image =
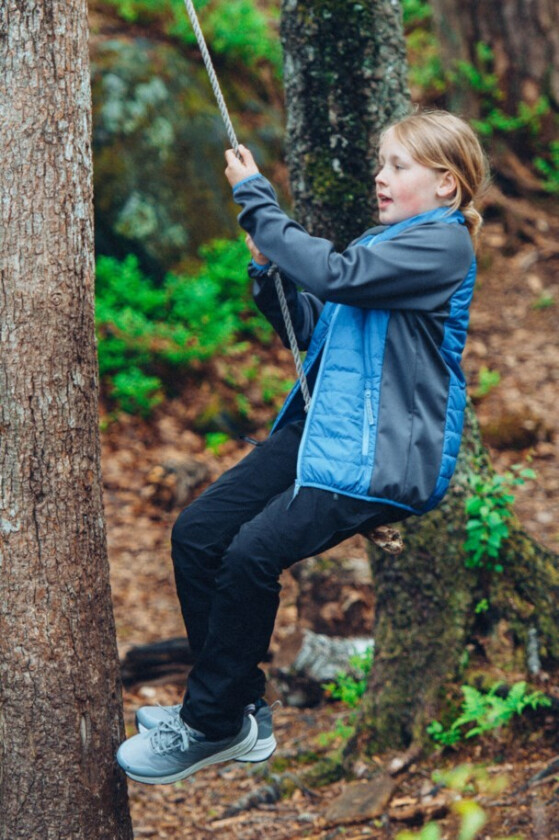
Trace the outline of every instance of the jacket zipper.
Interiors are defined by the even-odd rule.
[[[372,403],[372,391],[370,385],[367,383],[364,395],[364,415],[363,424],[362,447],[362,456],[365,461],[369,451],[371,431],[374,424],[374,415]]]

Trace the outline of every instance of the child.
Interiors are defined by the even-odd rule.
[[[266,759],[275,749],[270,707],[264,702],[265,676],[258,666],[266,655],[278,607],[281,572],[300,559],[320,553],[354,534],[431,510],[443,497],[454,469],[462,428],[466,388],[460,365],[475,277],[474,242],[482,219],[473,204],[486,178],[485,160],[477,138],[465,122],[443,111],[408,116],[382,133],[376,188],[381,225],[370,230],[339,254],[328,240],[311,236],[281,211],[270,183],[259,172],[248,149],[240,146],[241,159],[228,150],[226,175],[242,208],[239,219],[253,257],[249,268],[258,305],[283,337],[285,332],[273,281],[268,275],[269,259],[279,267],[299,346],[307,351],[305,366],[312,402],[306,416],[299,384],[291,392],[270,436],[180,514],[172,533],[172,552],[179,600],[195,660],[182,707],[143,707],[136,716],[141,732],[120,746],[117,759],[130,778],[150,784],[176,782],[206,765],[230,759],[257,761]]]

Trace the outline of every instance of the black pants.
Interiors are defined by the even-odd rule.
[[[258,665],[267,653],[279,603],[280,573],[297,561],[323,551],[362,530],[402,518],[403,514],[396,507],[369,502],[314,488],[302,488],[294,498],[297,455],[303,428],[303,422],[290,424],[256,447],[237,465],[225,473],[179,516],[172,533],[172,554],[178,595],[195,663],[188,680],[182,716],[188,723],[214,740],[236,734],[241,726],[244,706],[264,695],[265,677]]]

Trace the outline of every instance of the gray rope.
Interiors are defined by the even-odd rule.
[[[231,145],[235,153],[239,156],[239,145],[206,43],[192,0],[184,0],[187,12],[190,19],[217,103]],[[309,411],[310,397],[306,376],[304,371],[290,314],[278,269],[274,266],[272,272],[283,318],[300,385],[305,407],[305,411]]]
[[[216,98],[218,107],[223,120],[228,137],[232,147],[238,156],[238,142],[228,111],[213,65],[206,43],[205,38],[200,26],[195,8],[193,4],[192,0],[184,0],[187,12],[190,19],[207,72],[212,89]]]
[[[273,265],[269,272],[273,276],[276,292],[278,297],[283,318],[299,381],[304,402],[305,411],[308,412],[311,400],[306,375],[304,370],[291,318],[281,280],[280,273],[277,266]]]

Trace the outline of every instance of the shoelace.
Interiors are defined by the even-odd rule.
[[[187,750],[189,746],[191,738],[195,738],[195,732],[181,719],[179,713],[172,716],[167,720],[161,722],[150,733],[150,739],[154,752],[160,755],[178,749],[183,752]]]

